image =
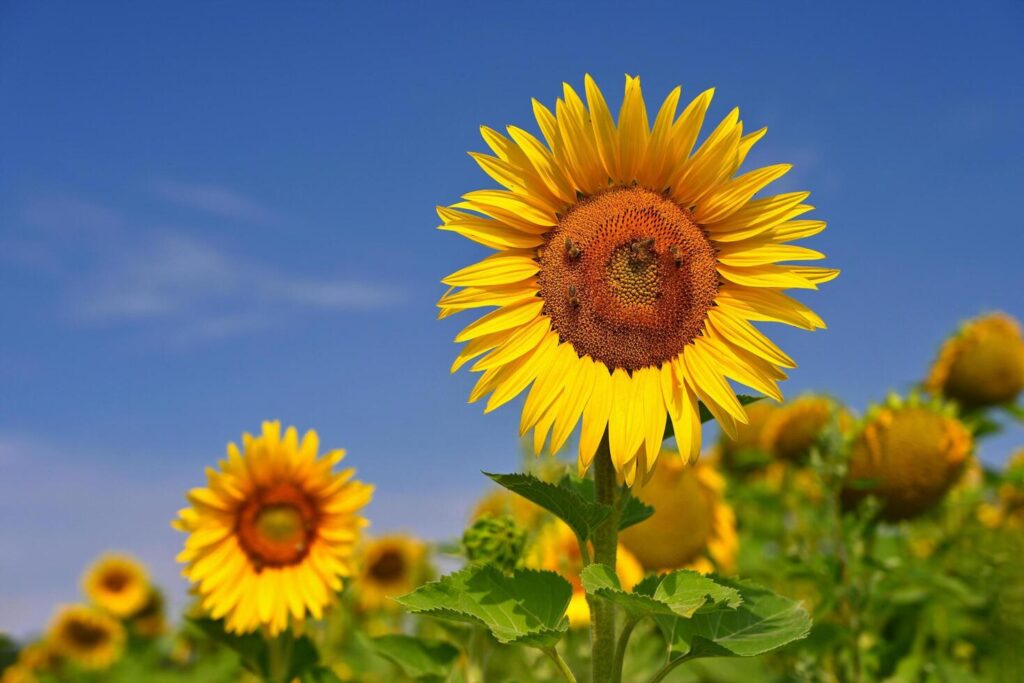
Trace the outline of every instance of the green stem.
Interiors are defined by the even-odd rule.
[[[577,683],[577,680],[568,665],[554,647],[542,648],[542,651],[551,658],[562,677],[569,683]]]
[[[613,667],[613,674],[612,683],[621,683],[625,655],[630,637],[639,620],[635,618],[629,618],[624,624],[618,640]]]
[[[290,662],[294,640],[289,632],[273,637],[267,637],[268,653],[268,683],[288,683],[288,674],[290,667]]]
[[[668,662],[659,670],[651,680],[650,683],[659,683],[667,677],[676,667],[689,660],[689,656],[684,656]]]
[[[594,461],[596,501],[612,508],[612,514],[595,530],[593,542],[594,550],[594,561],[615,570],[617,553],[620,510],[618,502],[619,490],[615,469],[611,459],[607,431],[598,448]],[[615,634],[615,605],[605,600],[590,600],[592,623],[592,683],[609,683],[614,680]]]

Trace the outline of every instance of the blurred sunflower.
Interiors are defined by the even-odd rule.
[[[772,455],[775,459],[791,462],[802,462],[807,458],[811,450],[835,416],[839,421],[839,428],[845,432],[852,426],[853,420],[848,411],[831,398],[818,395],[805,395],[782,405],[767,418],[761,434],[761,445],[764,451]]]
[[[56,672],[60,662],[60,657],[46,640],[42,640],[23,646],[18,653],[16,661],[6,668],[0,676],[0,683],[34,683],[39,679],[39,675]]]
[[[935,400],[927,403],[913,394],[905,400],[893,395],[882,405],[873,407],[868,413],[851,446],[847,473],[842,492],[843,507],[850,509],[869,494],[881,499],[883,516],[891,521],[913,517],[936,505],[959,479],[973,448],[972,434],[956,416],[952,407]]]
[[[83,605],[73,605],[60,608],[48,630],[47,640],[55,653],[85,669],[100,670],[108,668],[122,656],[126,638],[125,630],[120,622],[99,609]]]
[[[480,355],[471,370],[483,373],[469,397],[473,402],[489,394],[487,413],[512,399],[532,384],[521,415],[520,433],[534,429],[534,450],[541,451],[550,434],[550,451],[557,452],[580,421],[579,468],[588,468],[607,429],[612,461],[628,485],[650,473],[661,447],[668,418],[685,457],[697,458],[701,441],[698,399],[703,402],[732,437],[747,419],[727,377],[780,400],[777,383],[795,363],[750,322],[776,321],[811,330],[825,326],[817,314],[781,292],[787,289],[813,289],[835,277],[839,271],[780,262],[817,260],[822,253],[786,243],[820,233],[825,222],[793,219],[811,210],[805,191],[751,199],[791,167],[783,163],[734,176],[765,129],[745,134],[735,108],[693,152],[713,91],[702,92],[676,117],[680,88],[671,91],[650,126],[638,78],[627,77],[624,100],[616,123],[595,81],[585,77],[586,104],[568,84],[553,113],[535,100],[533,109],[545,142],[512,125],[508,137],[486,127],[481,133],[495,155],[471,154],[485,172],[507,189],[472,191],[451,207],[438,207],[443,230],[453,231],[499,252],[442,280],[451,287],[439,302],[440,318],[470,308],[497,307],[462,330],[455,341],[467,343],[453,363],[453,372]]]
[[[650,518],[620,533],[620,542],[650,571],[662,571],[689,568],[705,573],[717,570],[726,573],[733,572],[738,545],[734,512],[724,499],[725,481],[713,466],[704,460],[687,467],[674,451],[664,451],[660,457],[653,476],[648,482],[634,491],[636,496],[656,510]]]
[[[359,513],[372,497],[373,487],[353,479],[354,470],[332,471],[346,453],[337,449],[318,458],[319,440],[315,431],[308,431],[300,441],[295,427],[289,427],[282,436],[279,422],[264,422],[261,436],[243,435],[242,451],[232,442],[217,470],[207,468],[207,486],[188,492],[190,506],[180,511],[172,526],[189,534],[178,560],[186,564],[182,574],[195,585],[203,607],[214,619],[225,618],[227,631],[246,634],[264,625],[272,636],[285,630],[290,622],[301,623],[308,613],[318,620],[342,586],[342,578],[353,574],[352,556],[362,528],[368,524]]]
[[[361,609],[368,611],[384,608],[397,609],[399,605],[388,598],[409,593],[427,578],[426,563],[426,545],[421,541],[408,535],[394,534],[369,540],[363,549],[358,578],[355,584],[358,592],[357,600]]]
[[[1002,482],[996,492],[996,501],[992,503],[985,503],[978,509],[978,516],[981,522],[989,527],[1024,528],[1024,447],[1012,455],[1006,464]]]
[[[573,591],[567,610],[570,626],[574,628],[583,628],[590,624],[590,611],[580,577],[583,567],[579,544],[576,536],[569,526],[557,519],[545,525],[536,536],[527,550],[523,563],[529,568],[555,571],[571,583]],[[616,572],[624,590],[629,591],[644,578],[644,570],[640,563],[629,550],[620,543],[617,551]]]
[[[151,590],[147,572],[143,565],[129,556],[120,554],[106,554],[94,563],[85,573],[82,580],[83,590],[92,603],[121,618],[128,617],[143,607]]]
[[[1019,323],[1013,318],[1003,313],[993,313],[976,318],[966,323],[958,332],[944,343],[925,383],[925,388],[931,393],[944,395],[968,409],[1012,402],[1024,388],[1024,341]]]

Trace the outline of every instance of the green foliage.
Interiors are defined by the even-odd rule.
[[[565,522],[583,542],[587,540],[593,535],[594,530],[608,518],[612,511],[609,507],[587,499],[578,487],[571,484],[570,480],[564,479],[558,484],[545,482],[529,474],[497,474],[484,472],[484,474],[500,485],[536,504]]]
[[[554,572],[518,569],[507,576],[492,566],[472,566],[428,584],[396,600],[409,611],[442,619],[474,623],[485,627],[500,643],[519,643],[540,647],[549,647],[555,644],[569,626],[565,614],[572,592],[571,584]]]
[[[327,683],[338,679],[331,671],[320,665],[319,653],[311,638],[305,635],[297,638],[288,631],[269,641],[257,632],[242,635],[226,632],[222,621],[208,618],[190,619],[193,625],[209,638],[235,652],[246,670],[266,680],[273,681],[277,680],[290,681],[297,678],[303,683]],[[283,648],[286,652],[287,670],[275,672],[275,657],[274,648]]]
[[[449,643],[412,637],[407,635],[393,634],[371,639],[371,647],[376,653],[397,664],[407,676],[419,681],[431,682],[444,680],[449,674],[453,664],[459,655],[459,651]]]
[[[722,584],[691,570],[679,570],[663,576],[650,576],[635,587],[633,592],[623,591],[615,573],[605,565],[593,564],[584,569],[581,576],[582,582],[587,592],[599,598],[613,602],[623,608],[632,618],[641,618],[649,616],[679,616],[689,618],[705,605],[738,608],[742,601],[739,592],[734,588]]]

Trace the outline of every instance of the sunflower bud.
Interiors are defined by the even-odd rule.
[[[478,519],[464,532],[461,543],[463,552],[470,562],[491,565],[506,573],[516,568],[521,560],[526,540],[526,532],[518,526],[513,518],[507,515],[496,517],[487,515]]]
[[[1011,402],[1024,390],[1024,341],[1019,323],[1012,317],[998,312],[976,318],[965,324],[959,332],[944,343],[924,385],[929,392],[942,395],[955,401],[965,408],[979,408]]]

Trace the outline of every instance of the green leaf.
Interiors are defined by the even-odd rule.
[[[627,592],[622,589],[615,573],[607,565],[593,564],[584,569],[581,575],[583,586],[588,593],[622,606],[634,619],[649,616],[676,616],[689,617],[706,605],[736,609],[742,602],[739,592],[733,587],[722,585],[710,578],[690,570],[679,570],[661,577],[649,577],[636,586],[633,592]]]
[[[298,677],[301,683],[341,683],[341,680],[329,667],[318,665],[305,671]]]
[[[699,404],[699,412],[701,424],[711,421],[715,418],[701,401]],[[741,405],[747,405],[763,399],[763,396],[755,396],[740,394],[736,396]],[[674,429],[671,420],[667,420],[664,440],[674,436]]]
[[[718,579],[720,583],[737,590],[743,602],[735,609],[698,610],[691,618],[657,616],[657,621],[670,644],[673,660],[709,657],[756,656],[807,636],[811,625],[811,618],[799,603],[778,595],[750,581]]]
[[[405,635],[387,635],[371,639],[370,646],[376,653],[397,664],[407,676],[415,679],[444,678],[448,675],[453,663],[459,655],[459,650],[447,642],[421,639]]]
[[[507,576],[491,566],[472,566],[425,585],[409,594],[396,598],[397,602],[412,612],[449,620],[476,623],[485,626],[500,643],[520,643],[541,647],[550,647],[558,641],[567,628],[568,622],[565,612],[572,594],[572,587],[565,579],[553,572],[520,569]]]
[[[622,495],[626,496],[620,518],[619,527],[620,531],[645,520],[653,514],[654,508],[642,502],[624,489]],[[601,508],[611,510],[605,505],[596,503],[596,494],[594,480],[587,478],[579,478],[567,473],[559,483],[559,486],[574,489],[584,500]]]
[[[205,617],[188,619],[191,623],[210,639],[227,647],[237,653],[244,668],[256,675],[266,677],[268,670],[268,650],[266,642],[258,633],[252,633],[241,635],[227,632],[221,620]]]
[[[579,485],[574,484],[572,478],[566,477],[557,485],[542,481],[530,474],[496,474],[484,472],[484,474],[500,485],[547,510],[563,521],[585,542],[591,537],[594,529],[606,520],[613,510],[608,506],[595,502],[593,494],[588,500],[585,496],[582,479]]]

